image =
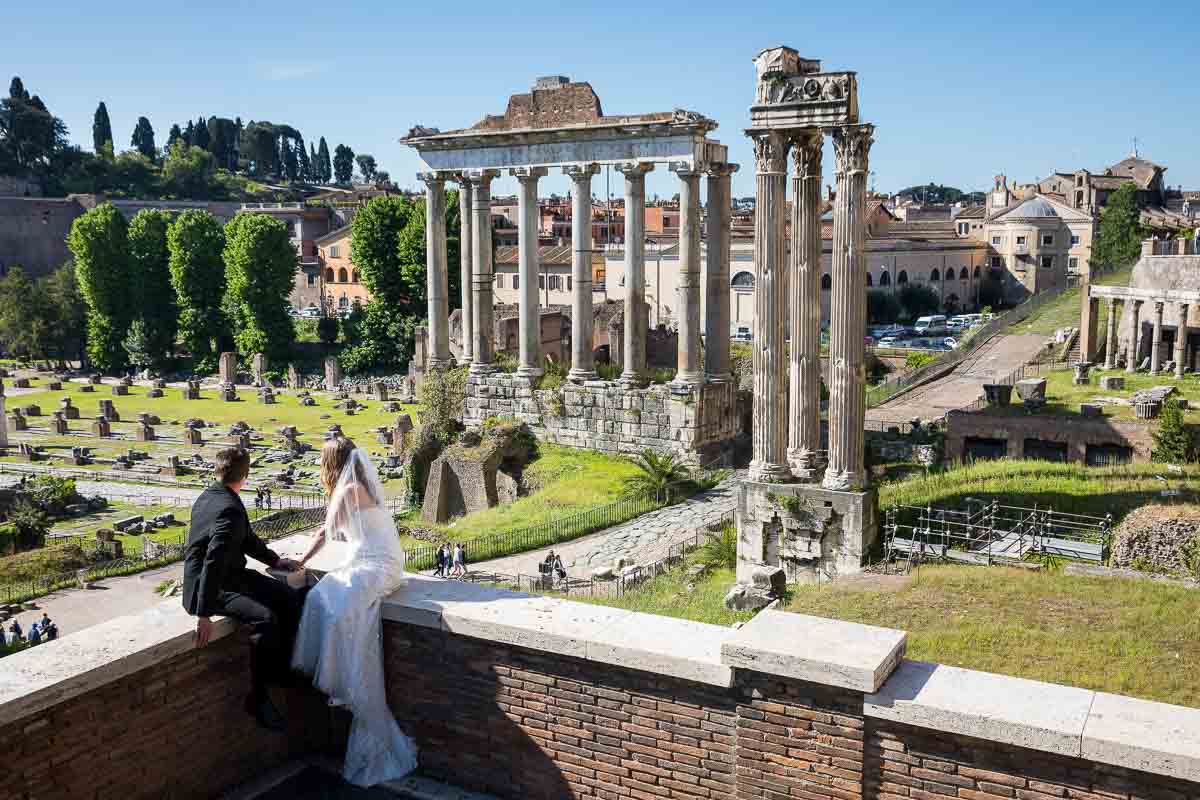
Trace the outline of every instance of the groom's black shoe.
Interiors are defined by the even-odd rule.
[[[253,716],[261,727],[274,732],[285,732],[286,724],[282,715],[266,693],[260,697],[251,696],[247,698],[245,705],[246,711]]]

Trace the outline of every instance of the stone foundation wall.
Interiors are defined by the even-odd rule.
[[[1021,416],[994,415],[985,413],[951,412],[947,417],[944,458],[950,462],[963,460],[966,454],[965,438],[973,437],[1008,440],[1007,457],[1012,458],[1025,458],[1024,442],[1026,438],[1067,444],[1067,461],[1085,463],[1088,445],[1117,445],[1131,447],[1133,463],[1149,463],[1153,444],[1153,427],[1144,423],[1131,421],[1116,421],[1106,417],[1098,418],[1045,414]]]
[[[1181,800],[1198,796],[1196,784],[1097,762],[869,718],[866,730],[866,766],[869,777],[865,796],[888,800],[1049,800]]]
[[[529,379],[503,373],[486,376],[469,376],[466,386],[464,423],[470,428],[479,428],[489,416],[510,417],[528,425],[539,439],[574,447],[610,453],[637,453],[646,448],[677,453],[693,462],[727,461],[735,438],[741,431],[734,383],[711,383],[679,393],[665,384],[632,390],[614,382],[598,381],[577,385],[568,383],[557,389],[536,389]]]

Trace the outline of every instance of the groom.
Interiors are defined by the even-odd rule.
[[[289,681],[292,646],[305,594],[263,574],[246,568],[246,555],[275,569],[294,570],[299,566],[290,559],[282,558],[266,546],[252,531],[249,518],[239,495],[249,473],[250,461],[247,451],[236,447],[222,450],[216,455],[215,474],[217,481],[204,490],[192,508],[191,525],[185,551],[183,606],[188,613],[197,617],[196,644],[203,648],[212,636],[211,615],[231,616],[251,628],[251,690],[245,708],[262,726],[275,731],[284,730],[284,719],[267,694],[267,683],[282,685]]]

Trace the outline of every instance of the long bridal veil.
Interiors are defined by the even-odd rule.
[[[362,450],[352,450],[332,493],[326,519],[326,538],[348,543],[346,561],[326,574],[309,594],[296,643],[293,664],[314,676],[314,684],[336,704],[347,706],[353,718],[343,775],[348,781],[362,787],[402,777],[416,768],[416,747],[401,731],[388,707],[383,662],[381,602],[404,582],[404,554],[392,516],[385,509],[382,488],[374,465]]]

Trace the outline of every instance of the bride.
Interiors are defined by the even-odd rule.
[[[326,520],[300,564],[305,565],[321,548],[327,538],[350,543],[346,561],[326,574],[307,595],[294,648],[293,667],[313,677],[313,684],[330,698],[331,705],[345,705],[354,717],[342,776],[349,782],[364,787],[403,777],[417,767],[416,745],[401,731],[389,709],[385,693],[381,622],[381,601],[404,582],[404,555],[394,522],[382,504],[382,488],[372,461],[350,439],[338,435],[325,443],[321,452],[321,481],[330,497]]]

